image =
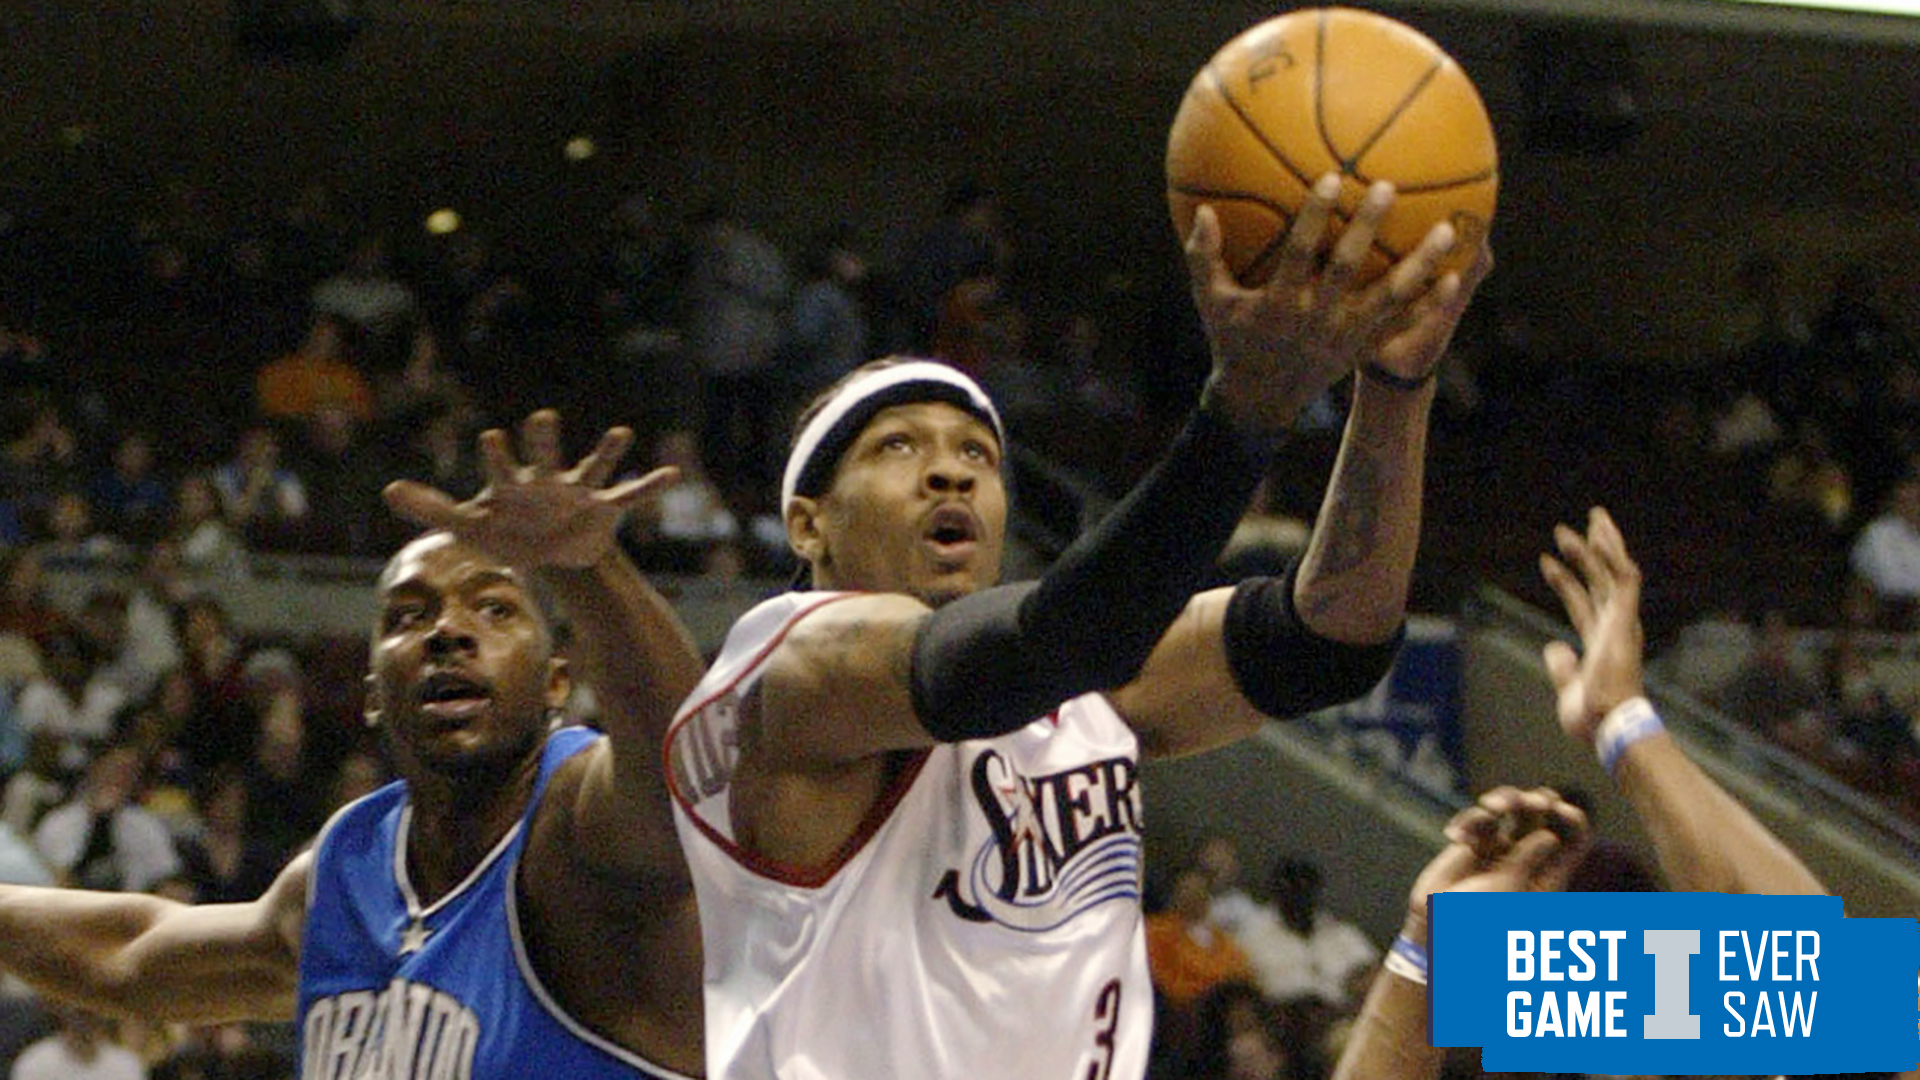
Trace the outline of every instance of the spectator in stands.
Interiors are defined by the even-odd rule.
[[[1325,1065],[1318,1050],[1323,1027],[1309,1023],[1304,1013],[1275,1004],[1252,983],[1236,981],[1222,984],[1209,993],[1200,1006],[1195,1060],[1179,1080],[1287,1080],[1325,1075]]]
[[[732,212],[716,204],[700,217],[687,290],[687,349],[700,378],[703,425],[699,449],[723,489],[732,492],[773,486],[781,386],[774,361],[785,334],[792,288],[785,258],[776,246]]]
[[[18,720],[28,734],[42,733],[60,742],[62,765],[69,770],[81,768],[93,751],[112,734],[115,717],[128,700],[127,691],[113,679],[95,672],[96,658],[79,628],[69,625],[42,642],[43,675],[25,685],[16,704]]]
[[[472,452],[472,434],[463,418],[464,412],[455,404],[420,404],[406,414],[395,416],[395,436],[388,444],[402,447],[394,470],[396,477],[424,483],[441,490],[466,496],[478,491],[483,482],[479,463]]]
[[[33,832],[33,842],[63,885],[96,890],[146,891],[180,871],[179,857],[165,824],[138,803],[144,781],[138,754],[132,747],[114,746],[100,753],[89,765],[77,795],[45,814]]]
[[[194,708],[177,743],[195,772],[209,771],[224,764],[243,762],[251,755],[258,738],[259,721],[250,697],[245,671],[249,650],[238,634],[224,605],[209,595],[196,595],[180,605],[177,632],[185,653],[184,670],[193,687]]]
[[[854,247],[852,225],[840,223],[822,230],[811,239],[802,260],[803,282],[795,296],[789,337],[781,359],[782,374],[788,385],[786,415],[796,415],[801,403],[871,358],[869,323],[861,293],[868,271],[866,261]]]
[[[173,520],[169,536],[162,542],[176,550],[182,570],[201,577],[215,579],[245,577],[248,572],[246,543],[222,512],[220,495],[212,471],[198,470],[182,477],[175,491]]]
[[[1752,401],[1767,418],[1789,425],[1807,416],[1808,400],[1804,353],[1812,333],[1805,318],[1790,303],[1783,268],[1777,257],[1767,252],[1752,252],[1740,261],[1733,274],[1734,302],[1726,312],[1719,343],[1735,395]]]
[[[231,458],[216,468],[211,476],[225,520],[250,548],[275,548],[289,545],[307,520],[311,509],[307,489],[301,477],[284,463],[280,437],[273,426],[258,422],[242,432]]]
[[[1843,606],[1843,616],[1831,633],[1821,667],[1821,679],[1830,722],[1822,727],[1820,745],[1801,748],[1811,756],[1869,791],[1899,796],[1898,779],[1920,754],[1913,729],[1913,719],[1875,669],[1863,638],[1872,628],[1860,621],[1865,609],[1857,596],[1853,604]]]
[[[1186,1012],[1190,1017],[1195,1004],[1210,990],[1227,981],[1252,977],[1248,959],[1231,933],[1214,921],[1209,912],[1211,897],[1208,874],[1197,866],[1182,871],[1174,880],[1166,909],[1146,916],[1146,934],[1151,976],[1156,990],[1170,1009]]]
[[[382,437],[408,434],[421,417],[449,415],[462,431],[478,416],[474,393],[458,375],[447,367],[437,332],[430,322],[418,321],[412,330],[406,355],[399,370],[390,378],[382,379],[376,391],[375,423]]]
[[[178,845],[184,876],[193,888],[194,903],[248,902],[265,892],[285,858],[283,853],[246,828],[250,817],[250,788],[243,770],[232,767],[216,769],[204,778],[195,799],[197,828]]]
[[[1905,466],[1903,450],[1886,438],[1876,421],[1892,369],[1903,361],[1901,345],[1891,323],[1875,303],[1881,275],[1874,266],[1853,262],[1835,274],[1830,301],[1813,323],[1803,365],[1816,381],[1811,404],[1816,418],[1836,437],[1836,453],[1847,466],[1865,506],[1880,506]]]
[[[10,392],[0,407],[0,501],[13,528],[23,528],[44,514],[50,493],[74,487],[83,481],[80,447],[51,394]]]
[[[0,808],[0,816],[9,830],[22,837],[31,837],[39,822],[48,811],[64,802],[69,794],[68,777],[72,774],[61,766],[61,741],[50,734],[29,735],[24,761],[9,775],[4,788],[4,806]]]
[[[67,625],[69,619],[51,601],[46,588],[43,562],[37,549],[30,547],[0,548],[0,634],[17,635],[39,647],[46,638]]]
[[[296,422],[310,419],[323,407],[341,408],[362,421],[371,419],[374,413],[374,393],[357,364],[357,356],[352,344],[354,328],[344,317],[323,312],[315,315],[304,340],[296,349],[265,364],[256,375],[254,389],[257,415],[273,421]]]
[[[1767,494],[1773,504],[1797,515],[1813,515],[1833,534],[1852,523],[1855,504],[1852,480],[1845,467],[1833,454],[1830,439],[1824,428],[1809,419],[1795,425],[1786,443],[1774,456],[1767,470]]]
[[[121,660],[129,672],[149,677],[139,694],[146,694],[164,674],[180,666],[182,652],[175,630],[174,609],[192,594],[194,586],[187,576],[179,544],[167,537],[154,541],[144,552],[138,574],[128,587],[125,616],[126,641]]]
[[[144,546],[158,538],[167,528],[171,505],[171,494],[167,484],[156,472],[154,450],[150,437],[145,432],[131,431],[122,435],[114,447],[110,464],[95,474],[89,489],[91,502],[103,531],[128,544]]]
[[[289,537],[282,550],[346,556],[375,556],[397,547],[396,538],[404,540],[404,530],[378,509],[380,485],[393,474],[393,464],[382,447],[368,438],[367,426],[343,409],[322,408],[301,429],[296,468],[306,486],[311,513]]]
[[[274,866],[282,864],[325,823],[327,787],[316,779],[326,772],[311,750],[301,675],[296,668],[277,666],[264,669],[256,676],[257,732],[250,757],[240,766],[247,790],[244,829],[247,839],[272,853]]]
[[[71,1006],[53,1005],[52,1010],[58,1024],[56,1032],[27,1046],[15,1060],[9,1073],[10,1080],[147,1080],[149,1074],[145,1062],[131,1049],[117,1041],[111,1022],[100,1016]]]
[[[122,541],[98,529],[92,507],[84,491],[75,486],[54,492],[45,508],[45,522],[41,531],[43,557],[56,562],[85,566],[98,562],[116,562],[130,559],[133,550]]]
[[[1850,549],[1849,564],[1857,588],[1862,588],[1875,600],[1878,610],[1876,621],[1892,628],[1907,629],[1913,626],[1916,604],[1920,602],[1920,473],[1907,472],[1893,484],[1879,513],[1861,531]]]
[[[1804,714],[1824,714],[1827,705],[1820,683],[1798,658],[1795,647],[1795,633],[1782,609],[1769,606],[1763,611],[1751,653],[1716,696],[1718,704],[1728,715],[1760,733],[1772,734],[1776,725],[1792,725]]]
[[[1145,921],[1150,976],[1154,993],[1154,1031],[1149,1053],[1148,1077],[1187,1080],[1203,1055],[1205,1005],[1211,995],[1226,984],[1251,981],[1246,958],[1228,932],[1210,914],[1211,883],[1218,868],[1197,863],[1174,876],[1163,909],[1148,911]]]
[[[1268,997],[1277,1002],[1312,1000],[1339,1011],[1354,1005],[1382,952],[1359,928],[1324,909],[1321,904],[1322,873],[1314,862],[1285,856],[1276,862],[1267,880],[1271,903],[1248,906],[1233,924],[1233,935],[1246,953],[1253,978]]]
[[[143,667],[128,635],[128,594],[118,586],[102,584],[91,587],[73,618],[73,625],[82,637],[93,665],[92,676],[119,686],[128,702],[146,698],[160,672]]]
[[[966,282],[1000,277],[1009,266],[1011,247],[1002,229],[1000,201],[996,192],[977,179],[968,178],[955,183],[948,191],[938,219],[918,237],[903,260],[897,277],[901,326],[891,336],[888,349],[924,355],[932,348],[942,307],[952,301],[954,290]]]
[[[676,222],[667,220],[656,198],[643,193],[625,197],[609,216],[595,270],[603,337],[609,350],[618,387],[613,395],[636,430],[644,432],[687,421],[696,407],[696,379],[683,346],[684,288],[690,267],[691,248]]]
[[[716,547],[730,544],[740,536],[739,523],[718,486],[713,481],[700,458],[697,441],[691,432],[680,430],[664,433],[656,445],[653,467],[675,467],[680,476],[649,504],[638,509],[628,523],[628,543],[636,549],[636,562],[647,570],[698,574],[706,568],[709,555]]]
[[[413,290],[393,274],[390,267],[387,238],[378,232],[364,235],[357,242],[340,271],[314,285],[309,298],[315,314],[333,316],[360,332],[370,353],[378,353],[395,340],[421,309]]]

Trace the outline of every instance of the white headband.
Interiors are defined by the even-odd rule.
[[[796,441],[785,468],[780,503],[783,514],[796,495],[800,480],[823,447],[830,447],[835,460],[869,418],[862,406],[888,391],[911,384],[935,384],[964,395],[974,411],[989,419],[1001,444],[1005,445],[1005,431],[996,409],[981,387],[964,373],[945,364],[926,360],[915,360],[875,369],[850,379],[810,420]],[[858,420],[852,431],[844,430],[850,417]],[[919,399],[908,397],[887,404],[902,403]],[[943,395],[935,395],[925,400],[942,400]]]

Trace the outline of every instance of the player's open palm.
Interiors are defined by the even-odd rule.
[[[444,528],[517,567],[584,567],[592,565],[614,548],[623,518],[643,495],[672,480],[677,471],[667,467],[608,487],[608,480],[634,439],[630,429],[615,426],[603,435],[594,449],[569,469],[562,458],[559,417],[553,410],[539,410],[521,424],[519,457],[508,434],[492,428],[479,436],[479,448],[487,483],[478,494],[462,502],[433,487],[411,481],[395,481],[384,491],[388,503],[399,515],[428,528]]]
[[[1214,362],[1212,377],[1217,397],[1235,423],[1245,428],[1279,430],[1290,424],[1299,412],[1355,367],[1355,354],[1345,335],[1339,311],[1343,282],[1350,278],[1359,256],[1346,248],[1324,254],[1335,199],[1339,191],[1338,176],[1328,175],[1316,186],[1293,221],[1271,278],[1259,287],[1247,287],[1236,280],[1221,255],[1221,225],[1212,207],[1200,207],[1185,248],[1195,305],[1208,335]]]
[[[1592,508],[1585,535],[1565,526],[1556,526],[1555,537],[1562,558],[1542,554],[1540,571],[1558,595],[1582,644],[1579,654],[1566,642],[1549,642],[1542,655],[1558,696],[1558,718],[1566,733],[1590,741],[1601,719],[1616,705],[1644,693],[1643,668],[1644,635],[1639,612],[1641,585],[1641,570],[1629,555],[1617,525],[1603,508]]]

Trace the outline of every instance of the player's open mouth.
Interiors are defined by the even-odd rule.
[[[491,698],[488,687],[482,682],[457,672],[440,671],[429,675],[420,685],[420,697],[422,712],[435,719],[455,721],[467,719],[489,706]]]
[[[979,521],[971,510],[959,504],[947,504],[936,509],[928,518],[923,540],[939,562],[956,564],[968,560],[976,550],[980,531]]]

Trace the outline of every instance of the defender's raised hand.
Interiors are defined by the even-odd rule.
[[[593,450],[571,468],[564,468],[557,411],[545,409],[532,413],[520,427],[520,457],[516,457],[507,432],[490,428],[477,441],[488,484],[477,495],[462,501],[425,484],[402,480],[390,484],[383,493],[392,510],[424,528],[443,528],[511,563],[523,567],[589,567],[615,547],[619,525],[633,505],[649,492],[673,480],[678,470],[664,468],[607,487],[616,466],[633,443],[633,431],[622,426],[607,430]]]
[[[1483,794],[1475,804],[1457,813],[1444,828],[1449,845],[1424,868],[1410,891],[1407,934],[1424,947],[1428,896],[1440,892],[1508,892],[1560,890],[1590,843],[1589,825],[1584,813],[1548,788],[1497,787]]]
[[[1558,718],[1563,729],[1572,737],[1591,742],[1601,720],[1618,704],[1644,694],[1643,667],[1644,635],[1640,618],[1641,570],[1628,553],[1620,530],[1604,508],[1591,509],[1585,535],[1565,526],[1557,526],[1554,536],[1562,558],[1544,554],[1540,558],[1540,571],[1558,595],[1582,644],[1578,654],[1567,642],[1549,642],[1542,655],[1558,696]]]

